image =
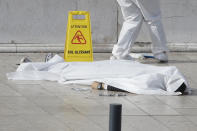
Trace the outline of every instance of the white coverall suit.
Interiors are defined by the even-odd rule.
[[[151,37],[152,41],[152,51],[156,58],[156,55],[165,52],[169,51],[168,50],[166,43],[166,38],[161,21],[161,16],[160,5],[159,0],[117,0],[121,8],[124,19],[125,20],[122,27],[119,38],[118,42],[114,47],[112,52],[113,56],[117,58],[118,59],[123,59],[127,57],[130,52],[131,47],[134,43],[138,35],[142,25],[143,21],[145,21],[150,32]]]

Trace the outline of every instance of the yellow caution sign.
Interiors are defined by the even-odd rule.
[[[93,61],[93,51],[92,46],[91,31],[90,20],[90,16],[89,12],[85,11],[72,11],[70,12],[69,12],[67,28],[66,40],[64,52],[64,57],[65,61],[69,62],[76,61]],[[76,18],[77,17],[79,18]]]

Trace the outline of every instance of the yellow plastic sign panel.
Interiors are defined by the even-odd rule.
[[[69,62],[76,61],[93,61],[93,53],[92,44],[91,31],[90,20],[90,16],[89,12],[85,11],[72,11],[70,12],[69,12],[67,28],[66,40],[64,52],[64,57],[65,61]],[[79,18],[77,19],[73,16],[83,16],[83,18],[79,19]]]

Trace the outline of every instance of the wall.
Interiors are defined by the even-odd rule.
[[[169,43],[197,43],[197,37],[195,37],[197,34],[197,26],[195,26],[195,24],[197,21],[197,1],[195,0],[161,0],[161,7],[164,27],[166,32],[167,38]],[[137,40],[142,41],[150,41],[148,36],[146,27],[145,26],[141,32],[141,37]]]
[[[16,52],[43,51],[48,50],[59,51],[59,50],[63,51],[63,48],[65,40],[67,17],[67,12],[70,10],[87,10],[91,12],[92,28],[92,34],[95,51],[109,51],[113,45],[117,40],[119,31],[121,27],[122,23],[122,19],[119,7],[117,5],[116,0],[0,0],[0,13],[1,11],[0,20],[0,52]],[[161,0],[161,6],[163,14],[163,21],[167,36],[170,45],[175,45],[172,43],[182,43],[182,45],[187,46],[184,44],[195,43],[193,44],[189,44],[196,48],[197,37],[195,37],[197,34],[197,26],[194,25],[197,21],[197,0]],[[139,42],[150,42],[146,27],[143,28],[138,39]]]

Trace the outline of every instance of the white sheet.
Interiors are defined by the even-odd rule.
[[[189,90],[188,84],[186,80],[176,67],[172,66],[168,67],[162,67],[143,64],[134,61],[118,60],[111,60],[91,62],[65,62],[60,56],[56,55],[48,62],[44,63],[38,63],[34,62],[30,63],[24,63],[19,66],[16,72],[8,73],[7,74],[8,79],[13,80],[41,80],[58,81],[59,83],[68,84],[74,83],[85,84],[89,85],[95,81],[102,82],[109,85],[125,90],[132,93],[141,94],[146,94],[169,95],[180,95],[180,92],[173,92],[184,82],[187,86],[186,92],[190,93],[190,88]]]

